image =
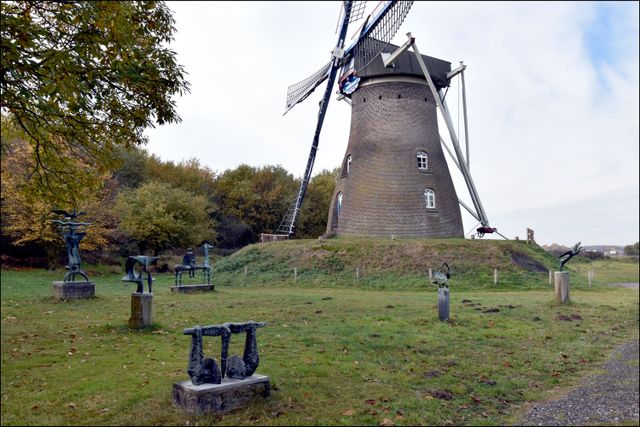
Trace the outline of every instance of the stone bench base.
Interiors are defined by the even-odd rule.
[[[91,298],[95,296],[95,282],[75,282],[53,281],[53,294],[55,298],[69,300]]]
[[[207,292],[214,291],[214,285],[198,284],[194,285],[187,285],[175,286],[171,287],[171,293],[188,293]]]
[[[190,414],[196,415],[208,413],[225,413],[244,406],[254,399],[267,398],[270,394],[270,386],[269,377],[255,374],[243,380],[224,378],[221,384],[211,384],[193,385],[190,380],[174,383],[173,388],[173,400],[174,404]]]

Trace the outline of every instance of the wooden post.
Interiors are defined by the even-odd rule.
[[[245,266],[244,269],[244,274],[246,277],[247,273],[247,266]]]
[[[358,284],[359,280],[359,269],[360,268],[356,267],[356,284]]]
[[[443,288],[438,288],[438,313],[440,321],[448,321],[450,312],[449,293],[449,289],[445,287],[441,287]]]
[[[294,267],[294,283],[298,282],[297,281],[297,267]]]
[[[553,274],[551,270],[549,270],[549,274],[548,283],[549,285],[553,285]]]
[[[569,302],[569,272],[565,271],[556,271],[554,274],[555,298],[556,302],[561,304]]]
[[[593,270],[588,270],[588,279],[589,287],[593,286],[592,285],[593,274]]]
[[[498,269],[494,269],[494,285],[497,285],[498,281]]]
[[[433,277],[432,274],[432,268],[429,268],[428,270],[429,282],[432,282]]]

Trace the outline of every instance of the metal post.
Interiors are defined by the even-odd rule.
[[[459,146],[458,139],[448,110],[444,101],[437,90],[432,80],[415,42],[412,45],[415,55],[430,88],[435,101],[441,112],[448,129],[458,160],[461,171],[466,183],[472,199],[474,206],[483,225],[488,226],[489,222],[481,203],[474,184]]]
[[[294,284],[297,280],[297,267],[294,267]]]
[[[438,313],[440,321],[448,321],[450,316],[449,289],[444,287],[438,289]]]
[[[592,270],[588,270],[588,282],[590,287],[592,286],[593,272]]]
[[[469,148],[468,125],[467,114],[466,93],[466,89],[464,75],[464,69],[460,72],[462,88],[463,111],[464,127],[465,132],[466,154],[466,161],[467,167],[470,171],[470,155]],[[461,66],[464,64],[460,61]]]
[[[494,269],[494,285],[497,285],[498,281],[498,269]]]
[[[433,277],[432,274],[432,268],[429,268],[428,270],[429,282],[432,282]]]
[[[247,266],[245,266],[244,269],[244,274],[246,277],[247,273]]]
[[[549,270],[549,276],[548,283],[549,285],[553,285],[554,281],[553,282],[554,278],[553,280],[553,274],[551,270]]]
[[[359,269],[360,268],[356,267],[356,284],[358,284],[359,278]]]

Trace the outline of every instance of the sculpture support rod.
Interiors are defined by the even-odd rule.
[[[461,171],[466,183],[472,199],[474,206],[483,226],[489,226],[489,222],[481,203],[474,184],[466,165],[464,158],[460,149],[457,136],[449,113],[445,103],[436,89],[428,70],[414,41],[412,44],[413,49],[418,62],[430,88],[435,101],[441,112],[450,134],[451,139],[458,159]]]
[[[466,151],[466,161],[467,167],[470,171],[470,157],[469,146],[468,125],[467,112],[466,93],[466,89],[464,77],[464,68],[461,73],[462,96],[463,106],[463,115],[465,135]]]

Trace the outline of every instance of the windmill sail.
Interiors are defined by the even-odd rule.
[[[389,44],[403,22],[414,1],[388,1],[385,5],[377,14],[369,20],[369,24],[363,29],[359,38],[356,42],[345,51],[345,55],[350,55],[355,61],[355,66],[356,72],[365,67]]]
[[[323,81],[327,79],[333,61],[330,61],[316,72],[302,81],[289,86],[287,90],[286,109],[285,114],[298,103],[302,101],[312,93],[318,85],[320,85]]]

